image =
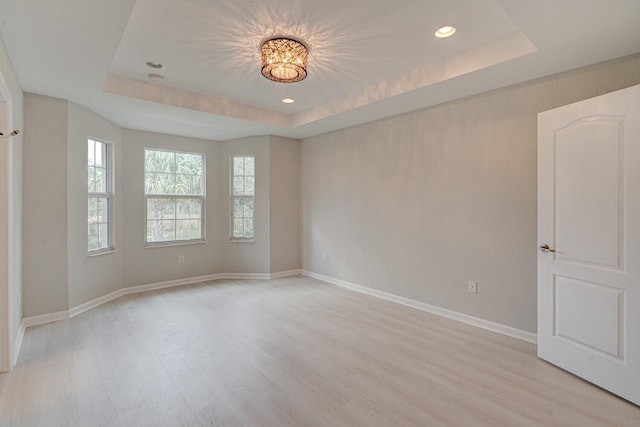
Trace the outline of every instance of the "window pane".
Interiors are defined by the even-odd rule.
[[[251,218],[249,219],[244,219],[244,232],[243,237],[246,238],[252,238],[254,234],[253,231],[253,219]]]
[[[244,195],[248,195],[253,196],[255,193],[255,178],[253,177],[245,177],[244,190],[245,191]]]
[[[89,165],[88,170],[88,177],[87,175],[88,181],[88,192],[96,192],[96,184],[95,171],[95,167]]]
[[[88,223],[90,224],[98,222],[98,198],[92,197],[88,199]]]
[[[175,173],[175,153],[166,151],[150,150],[145,150],[145,171],[150,172]]]
[[[88,227],[88,251],[100,249],[99,248],[98,232],[98,228],[97,224],[89,224]]]
[[[145,195],[159,195],[174,196],[170,198],[160,197],[147,197],[147,242],[160,242],[202,239],[202,224],[204,196],[204,155],[200,154],[174,152],[155,150],[145,150]],[[200,196],[191,198],[179,198],[175,196]]]
[[[159,220],[164,219],[171,219],[175,218],[176,212],[176,199],[154,198],[147,198],[147,219]]]
[[[233,168],[232,175],[235,176],[240,176],[244,175],[245,172],[244,167],[244,158],[242,157],[234,157],[233,160]]]
[[[147,223],[147,242],[156,242],[171,241],[175,240],[175,220],[148,220]]]
[[[91,166],[95,165],[95,143],[94,141],[89,139],[88,142],[87,147],[87,151],[88,165]]]
[[[176,239],[179,240],[188,240],[189,238],[189,232],[190,220],[186,219],[188,220],[177,220],[176,223]]]
[[[197,199],[178,199],[176,206],[176,219],[200,219],[202,216],[202,211],[201,200]]]
[[[244,178],[240,177],[234,177],[233,182],[233,195],[243,195],[244,193]]]
[[[255,158],[251,156],[252,157],[244,157],[244,165],[245,169],[243,174],[247,176],[251,176],[255,175]]]
[[[232,238],[254,238],[254,223],[253,219],[254,213],[255,179],[255,156],[234,156],[232,159],[232,169],[231,173],[232,185]]]
[[[108,222],[108,198],[89,198],[89,222],[99,223]]]
[[[202,178],[200,175],[195,175],[178,174],[176,177],[176,194],[193,195],[198,195],[202,194],[202,188],[201,184]]]
[[[191,182],[191,187],[193,190],[193,192],[189,194],[200,195],[204,195],[203,178],[203,174],[198,174],[200,175],[195,175],[191,176],[192,184]]]
[[[88,139],[87,146],[87,177],[88,193],[95,193],[88,197],[87,214],[87,220],[88,228],[87,233],[88,251],[108,248],[112,245],[110,232],[112,228],[110,213],[110,193],[111,165],[109,160],[111,145],[108,143]]]
[[[94,191],[92,192],[102,192],[102,193],[106,192],[106,169],[99,167],[94,168],[95,173],[94,184],[93,183]]]
[[[238,219],[234,219],[233,225],[234,223],[233,232],[233,237],[238,238],[244,237],[243,236],[243,232],[244,228],[243,226],[244,222],[242,218],[236,218]]]
[[[183,153],[176,153],[176,173],[195,175],[201,175],[203,166],[203,159],[202,155],[197,154]]]
[[[245,218],[253,218],[253,199],[243,199],[244,203],[243,202],[244,207],[242,216]]]
[[[145,194],[165,194],[169,195],[171,194],[175,194],[175,174],[150,172],[145,174]]]
[[[233,215],[234,218],[241,218],[243,217],[244,207],[243,209],[242,199],[235,198],[234,200]]]
[[[202,238],[201,231],[201,220],[176,220],[176,240],[187,240],[200,239]]]
[[[106,223],[100,223],[102,224],[98,224],[98,232],[99,244],[100,248],[107,248],[109,239],[108,237],[109,235],[109,225]]]
[[[98,141],[95,141],[95,165],[97,166],[106,167],[106,157],[107,159],[106,150],[106,144]]]

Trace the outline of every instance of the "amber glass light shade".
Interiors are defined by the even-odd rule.
[[[261,48],[262,56],[262,72],[263,76],[270,80],[283,83],[291,83],[301,81],[307,77],[307,61],[308,51],[305,45],[295,40],[284,38],[274,38],[264,42]]]

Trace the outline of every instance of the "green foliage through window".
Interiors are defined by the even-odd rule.
[[[110,155],[111,145],[104,142],[88,139],[87,150],[88,215],[87,220],[88,228],[87,232],[88,240],[88,251],[93,252],[108,249],[112,247],[111,236],[111,229],[112,225],[111,216],[111,205],[112,201],[111,184],[111,174]]]
[[[204,213],[204,155],[199,154],[146,149],[145,154],[145,185],[146,207],[146,242],[151,243],[200,240],[204,239],[203,229]]]
[[[255,182],[255,156],[233,156],[231,164],[231,178],[232,182],[231,187],[232,211],[231,215],[232,219],[232,226],[231,235],[232,239],[251,239],[255,238],[254,227]]]

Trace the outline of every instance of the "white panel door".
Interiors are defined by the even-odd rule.
[[[640,406],[640,85],[538,114],[538,356],[610,391]]]

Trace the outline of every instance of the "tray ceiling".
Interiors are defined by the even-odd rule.
[[[123,127],[218,140],[261,134],[271,134],[301,138],[448,101],[573,68],[640,51],[640,2],[633,0],[406,0],[391,2],[384,0],[242,0],[116,0],[16,1],[0,0],[0,30],[16,72],[25,91],[64,98],[86,106]],[[304,41],[310,49],[307,80],[292,84],[274,83],[260,75],[260,45],[267,37],[291,36]],[[437,39],[433,34],[441,25],[454,25],[459,31],[449,39]],[[156,72],[144,64],[149,61],[165,64],[165,68]],[[160,82],[149,79],[150,72],[164,76]],[[294,104],[282,104],[283,97],[296,99]]]

